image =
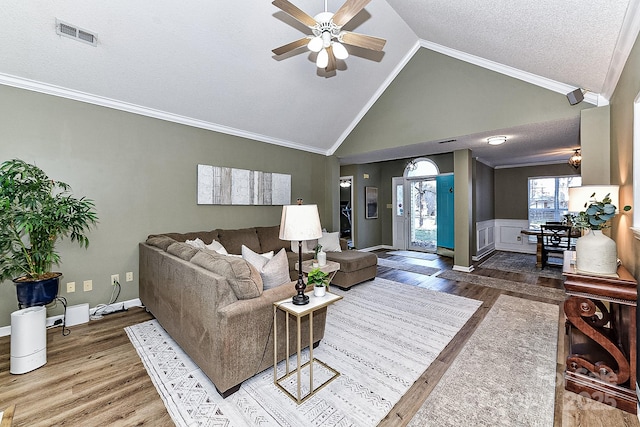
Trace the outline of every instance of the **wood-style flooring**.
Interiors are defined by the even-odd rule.
[[[61,327],[48,330],[47,364],[32,372],[21,375],[10,375],[10,337],[0,337],[0,409],[15,405],[13,426],[170,426],[174,425],[123,328],[150,319],[151,315],[139,308],[134,308],[125,313],[113,314],[87,324],[72,327],[70,336],[62,336]],[[378,277],[484,301],[482,305],[452,341],[389,413],[379,426],[405,426],[428,396],[501,293],[554,304],[558,302],[531,296],[389,268],[379,267]],[[640,427],[640,423],[635,416],[565,391],[561,380],[556,387],[555,427],[594,427],[599,426]],[[563,288],[560,280],[508,272],[476,268],[473,274],[552,287]],[[387,255],[385,251],[378,251],[376,255],[398,261],[451,270],[452,260],[443,256],[431,261]],[[564,320],[561,314],[558,320],[559,344],[557,372],[562,379],[566,341],[564,331]]]

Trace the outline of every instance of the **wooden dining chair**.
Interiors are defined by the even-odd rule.
[[[558,266],[562,267],[563,264],[549,263],[549,254],[558,254],[561,259],[565,250],[570,250],[571,246],[571,231],[572,227],[567,225],[557,225],[545,224],[540,226],[541,228],[542,250],[542,270],[548,265]]]

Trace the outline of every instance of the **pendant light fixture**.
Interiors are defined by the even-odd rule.
[[[576,169],[580,168],[582,156],[581,155],[581,151],[578,147],[578,149],[575,149],[575,151],[573,155],[569,158],[568,163]]]

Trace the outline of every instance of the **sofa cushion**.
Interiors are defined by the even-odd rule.
[[[223,255],[209,251],[199,251],[191,258],[191,262],[219,275],[225,277],[239,300],[255,298],[261,296],[263,289],[263,283],[259,272],[249,263],[241,258]]]
[[[323,231],[322,237],[318,239],[318,244],[322,246],[322,250],[325,252],[341,252],[340,239],[340,233],[338,232],[329,233]]]
[[[244,228],[246,229],[230,230],[216,230],[218,233],[218,241],[222,244],[229,254],[241,254],[241,248],[243,244],[255,252],[261,252],[261,246],[256,233],[255,228]]]
[[[165,251],[167,250],[169,246],[177,241],[167,236],[161,235],[152,235],[146,240],[146,244],[160,248]]]
[[[198,248],[194,247],[189,244],[185,242],[176,242],[167,247],[167,252],[180,258],[188,262],[199,250]]]
[[[276,254],[280,249],[285,248],[285,249],[289,246],[289,242],[279,238],[280,225],[275,226],[265,227],[255,227],[256,233],[260,242],[261,248],[261,252],[265,252],[274,251]]]

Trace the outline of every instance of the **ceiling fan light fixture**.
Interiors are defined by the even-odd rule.
[[[311,38],[308,44],[307,45],[308,49],[313,52],[320,52],[323,48],[323,41],[321,37],[317,36],[312,38]]]
[[[334,55],[337,59],[344,60],[348,58],[349,54],[346,48],[341,43],[337,42],[333,42],[332,44],[332,48]]]
[[[488,144],[493,145],[500,145],[506,142],[507,138],[506,136],[495,136],[487,138],[487,140]]]
[[[316,64],[318,68],[326,68],[328,64],[329,60],[329,58],[327,50],[323,48],[317,55]]]

